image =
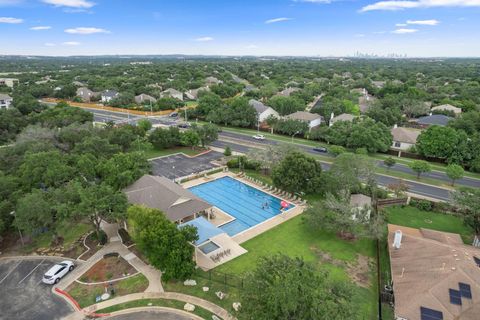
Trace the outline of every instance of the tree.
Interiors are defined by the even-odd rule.
[[[193,260],[194,250],[192,243],[198,239],[197,231],[195,227],[187,226],[180,228],[174,223],[169,220],[161,211],[140,206],[135,205],[128,208],[128,220],[132,236],[138,247],[145,255],[152,265],[162,271],[162,278],[167,281],[173,279],[184,280],[191,276],[196,266]]]
[[[97,170],[103,182],[104,182],[111,186],[116,190],[126,187],[148,172],[150,168],[150,165],[143,153],[135,152],[128,153],[117,153],[107,160],[100,162],[97,166]]]
[[[226,156],[227,157],[232,155],[232,151],[230,146],[227,145],[224,151],[224,156]]]
[[[98,238],[100,238],[100,225],[102,220],[109,221],[115,221],[126,217],[127,201],[125,194],[120,191],[115,191],[113,188],[106,184],[103,183],[98,185],[96,184],[85,187],[79,190],[79,195],[80,201],[78,211],[82,213],[82,215],[88,218],[95,228]]]
[[[276,166],[272,169],[272,179],[275,186],[292,193],[297,193],[302,192],[309,193],[314,192],[318,185],[321,172],[321,165],[312,157],[300,152],[295,151],[286,155],[284,159]]]
[[[394,158],[390,157],[386,158],[383,162],[383,164],[387,167],[387,171],[388,171],[396,164],[396,160]]]
[[[167,129],[157,128],[151,133],[149,137],[149,141],[155,148],[160,149],[165,149],[180,145],[180,130],[176,127],[171,127]]]
[[[361,182],[364,182],[368,184],[375,180],[375,163],[366,156],[350,153],[343,153],[336,157],[329,171],[336,183],[334,184],[340,188],[335,190],[330,191],[335,194],[339,190],[349,190],[351,193],[359,191],[361,186]]]
[[[446,174],[452,181],[452,186],[454,186],[456,180],[461,179],[464,175],[464,168],[459,165],[455,164],[451,164],[446,167]]]
[[[189,129],[181,134],[181,141],[182,145],[191,147],[192,149],[199,144],[200,140],[200,138],[197,132],[193,129]]]
[[[404,182],[405,181],[401,179],[396,183],[394,183],[387,185],[387,188],[393,192],[397,198],[404,195],[406,191],[407,192],[409,188],[409,186]]]
[[[430,172],[431,171],[431,167],[429,163],[427,161],[421,160],[415,160],[409,164],[409,166],[417,175],[417,179],[420,179],[421,174]]]
[[[14,224],[19,228],[31,235],[33,235],[43,227],[50,227],[54,221],[50,202],[47,199],[45,191],[35,190],[31,193],[27,194],[19,200],[16,207]]]
[[[417,139],[416,147],[420,154],[427,157],[431,157],[445,159],[449,162],[454,162],[458,163],[462,162],[467,155],[468,154],[467,139],[465,132],[456,130],[450,127],[436,126],[432,126],[421,133]]]
[[[141,129],[144,134],[149,131],[152,127],[152,124],[150,120],[146,119],[142,119],[137,122],[137,126]]]
[[[305,103],[301,99],[294,97],[274,96],[268,100],[267,105],[271,107],[275,110],[282,116],[286,115],[291,114],[297,111],[301,111],[305,110]]]
[[[353,318],[355,313],[350,303],[352,286],[344,282],[330,282],[327,272],[319,270],[315,265],[300,258],[292,258],[279,254],[260,258],[255,269],[248,275],[244,282],[245,286],[241,293],[242,306],[241,315],[246,319],[271,320],[294,319],[329,319],[336,320]]]
[[[207,116],[210,112],[210,111],[218,109],[222,107],[223,103],[219,95],[212,93],[208,92],[204,94],[199,98],[197,107],[195,108],[197,112],[198,116],[203,118]]]
[[[197,133],[199,137],[202,147],[204,147],[209,144],[218,139],[218,128],[216,125],[212,124],[204,124],[206,125],[198,126],[193,126],[193,128]]]
[[[480,189],[474,188],[463,187],[458,190],[452,192],[452,197],[454,204],[462,210],[462,214],[465,225],[470,226],[474,231],[477,236],[480,236]]]
[[[309,128],[307,122],[291,119],[280,119],[278,120],[277,120],[274,126],[274,130],[279,133],[285,134],[291,136],[295,134],[305,135],[308,132]]]

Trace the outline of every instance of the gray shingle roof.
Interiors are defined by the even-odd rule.
[[[452,118],[444,115],[438,114],[434,115],[431,115],[418,118],[417,122],[418,124],[431,125],[435,125],[446,126],[451,119],[452,121]]]
[[[269,108],[269,107],[265,105],[261,102],[254,99],[250,99],[252,100],[249,100],[249,105],[253,107],[256,110],[257,114],[261,114],[262,113]]]
[[[145,175],[128,187],[123,190],[125,193],[130,203],[143,205],[150,208],[154,208],[162,211],[172,221],[177,221],[185,218],[212,207],[212,205],[202,200],[186,189],[166,178],[159,176]]]
[[[101,95],[105,97],[109,97],[114,98],[118,95],[118,92],[114,90],[105,90],[107,91],[103,91]]]

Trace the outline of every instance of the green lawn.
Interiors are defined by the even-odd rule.
[[[334,233],[323,231],[315,231],[308,227],[299,216],[284,223],[242,244],[249,252],[216,268],[215,271],[243,276],[247,272],[253,269],[260,257],[280,253],[294,257],[295,256],[303,257],[307,261],[311,261],[318,264],[318,269],[328,270],[332,280],[345,281],[349,279],[345,269],[332,264],[320,262],[319,251],[329,254],[333,259],[342,261],[354,265],[358,254],[373,258],[375,254],[375,248],[374,241],[364,239],[353,242],[340,240]],[[352,301],[360,308],[359,319],[370,319],[377,309],[377,297],[375,280],[369,289],[358,287],[352,295]],[[369,277],[374,278],[373,269]]]
[[[173,148],[160,150],[153,148],[144,151],[146,155],[147,159],[151,159],[159,157],[166,156],[178,153],[183,153],[189,156],[194,156],[206,151],[207,150],[199,148],[193,149],[189,147],[176,147],[178,148]]]
[[[440,213],[423,211],[411,206],[402,207],[398,206],[393,207],[386,208],[388,223],[415,228],[426,228],[434,230],[460,234],[464,242],[470,244],[473,238],[473,230],[463,224],[463,220],[459,217]]]
[[[116,311],[133,308],[141,307],[154,306],[165,307],[182,310],[186,302],[176,300],[162,299],[141,299],[139,300],[135,300],[105,308],[97,311],[98,314],[105,313],[112,313]],[[193,314],[194,314],[203,318],[204,319],[211,319],[213,314],[207,310],[204,309],[196,305]]]

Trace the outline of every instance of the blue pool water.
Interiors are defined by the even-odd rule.
[[[196,186],[189,189],[194,194],[229,214],[236,219],[219,227],[231,236],[235,235],[247,229],[273,217],[281,213],[281,199],[277,198],[230,177],[225,177]],[[294,207],[291,203],[286,210]],[[263,204],[267,204],[266,208],[262,208]]]

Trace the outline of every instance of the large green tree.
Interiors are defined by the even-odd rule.
[[[320,163],[314,158],[298,151],[293,151],[286,155],[284,159],[276,166],[272,169],[272,177],[274,185],[289,192],[295,193],[299,193],[303,192],[308,193],[316,192],[315,191],[319,184],[321,172],[322,171]]]
[[[463,187],[453,192],[452,193],[452,198],[455,205],[462,209],[461,213],[463,217],[464,223],[472,228],[477,236],[480,236],[480,188],[471,188]]]
[[[446,167],[446,173],[448,177],[452,180],[452,186],[454,186],[456,180],[461,179],[464,175],[464,168],[459,165],[455,164],[451,164]]]
[[[468,152],[467,141],[467,135],[462,131],[458,131],[450,127],[436,126],[431,126],[420,134],[417,140],[416,147],[419,153],[427,157],[431,157],[445,159],[449,162],[460,163],[466,157]]]
[[[135,205],[128,208],[128,219],[130,232],[138,247],[145,255],[151,264],[162,271],[162,278],[167,281],[170,279],[184,280],[191,276],[195,268],[195,263],[193,259],[194,249],[192,243],[198,239],[196,228],[189,226],[180,228],[174,223],[169,220],[161,211],[140,206]]]
[[[242,319],[275,320],[294,319],[326,319],[339,320],[354,318],[355,312],[350,301],[353,288],[345,283],[332,282],[325,271],[318,270],[313,264],[300,258],[293,258],[283,255],[275,255],[267,257],[260,257],[256,267],[245,279],[245,288],[241,291],[242,309],[239,315]]]
[[[48,200],[46,192],[38,190],[35,190],[30,193],[20,198],[17,204],[15,212],[15,221],[14,223],[17,227],[31,235],[38,231],[43,227],[51,227],[54,221],[53,213],[50,202]]]

